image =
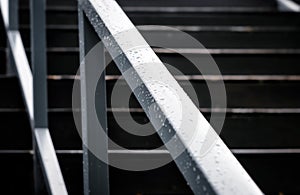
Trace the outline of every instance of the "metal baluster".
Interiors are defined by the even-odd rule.
[[[84,57],[100,40],[88,20],[84,15],[82,10],[79,10],[79,26],[80,48],[80,57],[81,65],[80,69],[81,97],[82,136],[83,142],[83,152],[84,190],[84,195],[94,195],[98,194],[105,195],[109,195],[109,176],[108,165],[97,158],[97,155],[90,152],[87,145],[97,148],[97,152],[104,154],[108,160],[107,154],[108,148],[107,138],[98,136],[95,132],[100,129],[95,129],[98,118],[92,112],[95,102],[92,102],[93,96],[97,100],[96,107],[96,111],[99,117],[102,128],[106,131],[107,127],[106,104],[106,95],[105,72],[100,76],[98,83],[96,93],[93,90],[94,83],[91,81],[92,75],[102,69],[99,67],[104,66],[105,61],[104,54],[104,45],[99,45],[92,51],[98,54],[94,55],[92,60],[85,60]]]
[[[18,16],[18,0],[9,0],[8,3],[9,10],[8,17],[8,22],[9,20],[8,26],[8,30],[18,30],[19,26]],[[9,44],[7,40],[8,51],[6,55],[7,55],[6,70],[6,74],[9,75],[16,75],[16,72],[15,63],[11,49],[9,46]]]
[[[45,0],[31,0],[30,5],[31,37],[31,58],[33,78],[33,90],[34,112],[34,131],[37,128],[47,128],[48,124],[47,107],[47,96],[46,65],[46,53],[45,20]],[[44,181],[40,165],[38,161],[38,147],[36,141],[34,133],[33,136],[34,163],[34,186],[35,194],[40,194],[45,193],[45,188]]]
[[[46,182],[46,186],[49,194],[55,194],[60,195],[67,194],[67,192],[60,168],[57,159],[48,127],[47,100],[47,74],[46,51],[46,19],[45,8],[46,4],[45,0],[31,0],[31,52],[33,79],[34,124],[34,134],[33,138],[34,154],[34,172],[35,194],[44,194],[44,179]]]

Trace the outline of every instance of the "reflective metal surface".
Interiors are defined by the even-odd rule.
[[[1,1],[1,10],[5,25],[12,55],[21,86],[26,107],[30,121],[33,135],[34,170],[35,193],[38,194],[42,193],[43,189],[42,175],[40,172],[40,168],[41,168],[48,191],[51,194],[63,195],[68,194],[65,185],[54,148],[47,124],[47,85],[46,66],[45,31],[45,19],[45,15],[43,7],[45,2],[37,0],[31,0],[32,6],[32,30],[33,32],[32,47],[33,74],[31,71],[24,47],[18,27],[17,20],[17,1],[15,0],[11,1],[3,0]],[[9,16],[13,14],[15,18]]]
[[[100,130],[95,125],[98,121],[98,119],[92,111],[93,109],[93,97],[97,100],[98,104],[95,105],[95,111],[101,115],[99,119],[102,127],[107,134],[106,95],[106,89],[105,74],[102,74],[101,78],[99,78],[98,89],[96,93],[93,93],[94,85],[90,78],[95,74],[95,70],[104,68],[105,60],[104,48],[103,45],[94,52],[98,53],[92,61],[85,60],[85,55],[100,41],[81,9],[79,9],[79,27],[80,49],[80,91],[81,95],[80,99],[81,103],[81,127],[83,146],[83,171],[84,195],[95,195],[99,194],[104,195],[109,195],[110,192],[109,187],[109,168],[107,163],[108,159],[108,142],[106,136],[99,136],[93,132]],[[96,153],[92,153],[88,147],[92,145],[98,149]],[[102,153],[106,162],[104,162],[97,158],[97,155],[101,155]]]
[[[81,0],[80,5],[93,26],[98,35],[103,41],[106,48],[109,52],[144,110],[163,141],[184,177],[195,194],[263,194],[260,190],[207,121],[176,81],[156,55],[123,11],[115,1],[107,0]],[[212,137],[216,139],[213,146],[204,154],[200,150],[205,146],[207,137]],[[182,112],[174,112],[174,108],[182,107]],[[166,93],[165,89],[169,89],[171,93]],[[154,104],[154,114],[151,108]],[[134,49],[135,45],[141,46]],[[171,97],[172,91],[175,95]],[[152,67],[155,63],[155,69]]]
[[[277,0],[278,4],[278,6],[279,10],[284,11],[296,12],[300,12],[300,6],[295,2],[291,0]]]
[[[57,195],[64,195],[68,194],[66,188],[60,168],[56,155],[53,145],[51,137],[49,131],[49,129],[45,128],[35,128],[34,133],[35,137],[38,148],[38,150],[41,160],[42,169],[44,174],[47,179],[48,183],[48,189],[50,193],[50,194]]]

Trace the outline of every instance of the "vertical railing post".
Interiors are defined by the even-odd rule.
[[[9,12],[8,15],[8,22],[9,20],[8,26],[8,30],[18,30],[19,26],[19,22],[18,17],[19,17],[18,10],[18,0],[9,0],[8,3]],[[16,75],[16,72],[13,55],[11,50],[8,43],[7,59],[6,66],[6,74],[9,75]],[[7,44],[8,42],[7,40]]]
[[[88,146],[96,147],[98,152],[104,154],[106,159],[101,159],[108,162],[108,155],[107,157],[108,147],[107,138],[103,137],[97,137],[94,132],[97,131],[95,123],[97,123],[97,116],[92,115],[92,109],[95,109],[98,114],[102,128],[107,131],[106,100],[105,71],[102,74],[97,85],[97,92],[93,91],[93,84],[90,79],[95,72],[95,70],[99,70],[104,69],[98,66],[104,66],[105,61],[104,54],[104,46],[96,47],[97,49],[97,54],[93,60],[85,60],[85,57],[91,49],[95,52],[95,48],[94,47],[100,40],[89,22],[85,16],[79,5],[79,26],[80,48],[80,60],[81,64],[80,69],[81,97],[82,136],[83,142],[83,164],[84,186],[84,195],[94,195],[98,194],[105,195],[109,195],[109,176],[108,165],[104,162],[98,159],[96,154],[89,152]],[[93,98],[97,100],[96,108],[92,108],[95,102],[91,102]]]
[[[30,6],[31,36],[31,57],[32,63],[33,85],[34,114],[34,120],[33,127],[34,131],[43,129],[48,127],[47,104],[47,76],[46,53],[46,29],[45,22],[46,24],[45,9],[45,0],[30,0]],[[35,194],[42,194],[45,190],[43,177],[38,157],[38,149],[35,137],[33,134],[34,165],[34,186]]]
[[[10,19],[9,15],[13,15],[9,10],[13,8],[8,2],[17,2],[14,0],[1,0],[0,3],[1,11],[4,22],[9,43],[19,79],[25,104],[32,129],[33,139],[34,161],[34,187],[35,194],[46,194],[46,188],[49,194],[58,195],[66,195],[68,194],[53,144],[48,128],[47,111],[47,90],[46,51],[45,4],[45,0],[30,0],[31,22],[31,35],[32,69],[31,71],[21,36],[19,31],[16,27],[11,29],[9,27]]]

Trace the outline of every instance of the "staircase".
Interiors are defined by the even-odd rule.
[[[293,12],[279,12],[275,0],[229,0],[201,1],[191,0],[187,1],[129,0],[118,1],[135,25],[163,25],[174,26],[190,34],[202,43],[210,51],[223,75],[227,93],[227,114],[221,137],[253,179],[265,194],[299,194],[300,154],[300,132],[298,128],[300,117],[300,35],[300,14]],[[49,127],[69,194],[83,194],[82,144],[74,124],[72,112],[72,87],[76,72],[79,67],[78,17],[76,0],[47,0],[47,9],[48,107]],[[31,129],[26,113],[18,80],[15,75],[7,75],[5,66],[7,49],[6,36],[2,21],[0,21],[0,125],[2,133],[0,137],[0,177],[3,194],[33,194],[33,178]],[[193,194],[174,162],[154,170],[141,172],[132,172],[109,167],[111,194]],[[112,114],[113,109],[121,114],[126,111],[126,105],[119,105],[119,108],[111,108],[110,98],[112,89],[116,81],[115,76],[121,74],[112,62],[107,70],[108,133],[111,139],[128,149],[143,150],[152,149],[162,145],[159,136],[139,137],[128,134],[117,124]],[[178,54],[162,49],[155,50],[162,61],[172,65],[187,74],[200,100],[200,110],[208,119],[211,112],[224,112],[223,109],[210,110],[211,104],[206,82],[185,58]],[[30,43],[29,13],[27,0],[21,0],[20,5],[20,30],[25,47],[29,48]],[[130,113],[135,120],[141,123],[148,123],[147,118],[136,99],[132,97],[130,104]],[[184,48],[190,57],[200,55],[198,51],[191,48]],[[141,29],[142,33],[167,33],[157,29]],[[188,92],[187,79],[178,79],[181,86]],[[209,75],[208,82],[215,83],[221,78]],[[127,157],[134,161],[138,161],[138,155]],[[158,154],[152,154],[151,158],[158,158]],[[128,87],[124,81],[121,87]],[[170,33],[170,41],[175,36]]]

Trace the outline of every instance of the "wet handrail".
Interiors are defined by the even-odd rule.
[[[257,186],[228,148],[216,133],[209,123],[187,95],[147,43],[116,1],[110,0],[79,0],[79,13],[84,13],[87,18],[90,22],[98,36],[102,41],[106,49],[110,54],[141,105],[147,116],[153,116],[150,105],[155,105],[155,114],[150,120],[167,148],[190,187],[195,194],[263,194]],[[183,115],[182,121],[178,121],[180,113],[173,113],[171,109],[179,105],[163,91],[166,87],[175,92],[183,108],[189,111],[190,115]],[[201,155],[199,149],[203,144],[203,139],[208,134],[214,136],[216,140],[213,146],[205,155]],[[161,83],[164,87],[159,87],[154,83]],[[168,141],[174,137],[172,144]],[[164,102],[171,102],[168,106]],[[181,147],[182,153],[178,156]],[[136,49],[135,45],[141,46]],[[195,131],[188,131],[192,128]],[[218,157],[218,162],[214,159]]]

